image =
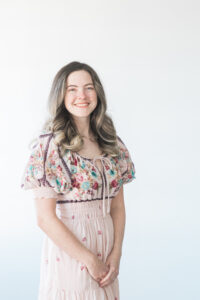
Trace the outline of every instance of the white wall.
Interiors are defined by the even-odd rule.
[[[1,95],[0,125],[1,131],[1,195],[0,230],[1,238],[0,275],[1,285],[0,298],[6,300],[18,299],[23,300],[36,300],[39,276],[40,250],[43,234],[36,224],[35,210],[32,193],[20,191],[20,177],[29,153],[27,148],[30,138],[38,130],[45,115],[47,98],[54,75],[61,67],[70,62],[76,60],[90,64],[98,73],[105,88],[108,104],[108,110],[116,125],[119,134],[131,152],[136,168],[136,180],[125,187],[127,218],[119,279],[120,283],[121,299],[133,300],[196,300],[200,298],[199,283],[200,275],[199,204],[200,194],[198,185],[200,169],[199,115],[200,31],[200,3],[194,0],[142,1],[126,0],[76,1],[0,0],[1,53],[0,57]]]

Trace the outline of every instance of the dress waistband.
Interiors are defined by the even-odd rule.
[[[59,204],[56,205],[56,212],[58,216],[58,217],[70,219],[74,219],[77,217],[78,219],[82,217],[86,218],[95,217],[102,216],[100,217],[105,217],[110,214],[110,212],[106,212],[103,210],[103,206],[102,199],[101,200],[89,201],[80,202],[77,207],[77,203],[73,203]],[[107,199],[108,202],[111,199]],[[109,205],[110,207],[110,202]]]

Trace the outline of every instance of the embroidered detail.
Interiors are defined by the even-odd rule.
[[[111,169],[109,172],[111,176],[114,176],[116,172],[115,171]]]
[[[92,187],[94,190],[97,190],[99,185],[98,186],[98,182],[95,182]]]
[[[98,234],[101,235],[102,233],[102,231],[100,230],[98,230]]]
[[[117,187],[118,183],[116,180],[112,180],[111,185],[113,187]]]
[[[96,178],[97,176],[97,174],[94,170],[93,172],[92,170],[91,175]]]
[[[82,162],[81,167],[83,170],[85,168],[85,164],[86,163]]]
[[[71,166],[71,173],[73,174],[77,173],[77,167],[75,166]]]
[[[100,209],[102,208],[104,217],[106,212],[109,213],[110,200],[115,197],[120,188],[123,183],[131,182],[135,177],[135,168],[128,150],[119,137],[117,139],[120,152],[120,156],[112,157],[108,155],[98,156],[93,159],[88,159],[75,154],[71,150],[67,149],[62,157],[60,147],[54,141],[54,132],[48,132],[44,130],[43,134],[40,135],[37,142],[34,146],[22,178],[21,186],[24,190],[29,189],[34,189],[38,198],[56,198],[56,204],[88,202],[98,200],[103,200]],[[103,167],[101,171],[98,168],[95,163],[99,158]],[[63,197],[64,200],[58,200],[60,196],[64,196],[69,193],[69,197]]]
[[[85,183],[84,181],[81,185],[81,186],[84,190],[88,190],[90,188],[90,184],[87,180]]]
[[[102,200],[102,198],[95,198],[93,199],[76,200],[59,200],[55,202],[60,204],[64,203],[72,203],[83,202],[94,201],[98,200]],[[114,198],[116,196],[110,196],[110,198]],[[107,196],[106,199],[108,198]]]

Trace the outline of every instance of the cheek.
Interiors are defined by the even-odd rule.
[[[73,97],[71,96],[65,96],[64,102],[65,106],[66,107],[70,107],[72,105],[73,101]]]
[[[87,97],[91,102],[96,103],[97,103],[97,95],[95,94],[89,94]]]

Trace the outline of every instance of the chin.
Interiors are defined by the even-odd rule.
[[[83,113],[79,113],[75,112],[77,113],[73,112],[69,112],[75,117],[89,117],[91,113],[92,112],[86,112],[88,113],[84,112],[86,113],[81,112]]]
[[[79,117],[86,117],[88,116],[94,111],[95,107],[93,108],[88,109],[90,110],[86,109],[84,112],[84,108],[82,111],[80,110],[81,111],[73,110],[68,111],[73,115]]]

